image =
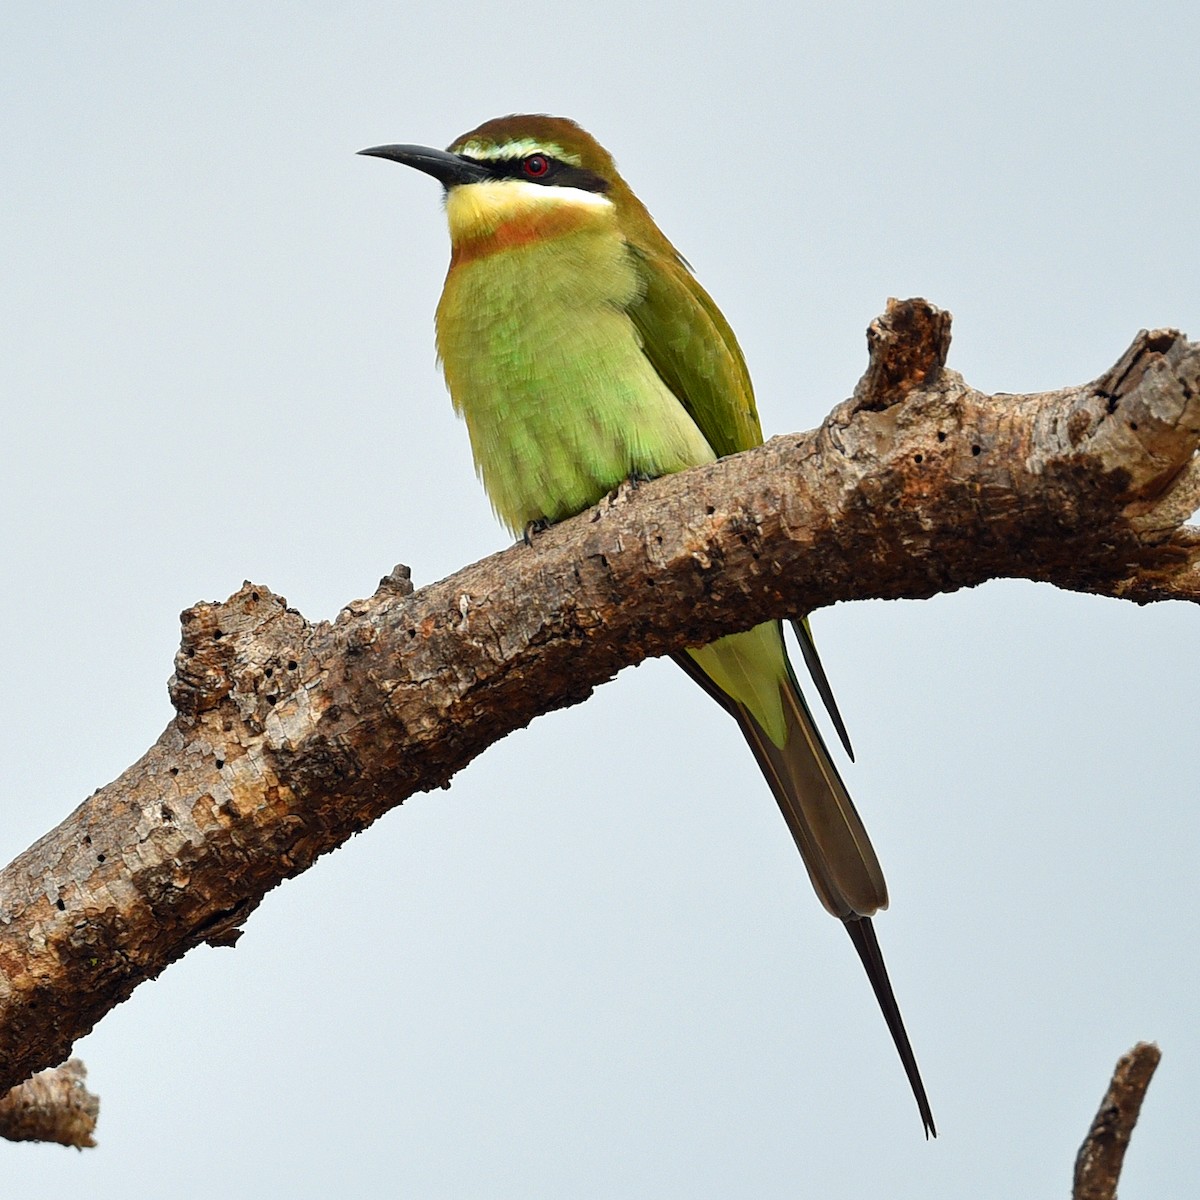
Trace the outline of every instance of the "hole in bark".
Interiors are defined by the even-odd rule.
[[[289,660],[286,668],[290,671],[295,671],[298,667],[298,663],[294,660]]]
[[[938,431],[937,435],[937,439],[939,443],[945,442],[947,436],[944,431]]]
[[[977,444],[973,444],[971,448],[971,452],[973,456],[978,456],[981,452],[981,446]]]
[[[265,677],[269,679],[273,676],[273,668],[268,666],[264,672]]]
[[[171,767],[169,770],[169,774],[173,776],[178,776],[179,772],[179,767]]]
[[[919,453],[914,456],[914,463],[921,464],[924,460],[924,456]]]
[[[407,636],[411,639],[416,638],[416,632],[415,628],[413,628],[408,630]]]
[[[89,846],[92,844],[92,840],[89,835],[85,835],[83,839],[84,844]]]
[[[221,770],[225,764],[225,760],[221,758],[216,758],[215,763],[216,769]]]
[[[258,602],[260,599],[260,594],[256,591],[251,593],[251,598],[253,602]]]
[[[97,863],[104,863],[106,860],[106,855],[103,853],[99,853],[96,857]]]
[[[216,629],[213,633],[213,640],[220,640],[224,635],[220,629]]]
[[[170,823],[174,821],[174,815],[171,809],[165,803],[161,807],[161,819],[166,823]]]
[[[715,507],[710,505],[706,506],[706,515],[711,516],[715,514]]]
[[[187,649],[187,657],[190,659],[195,657],[195,650],[192,646]]]
[[[1136,431],[1138,428],[1138,423],[1135,421],[1130,421],[1129,426],[1131,430]]]
[[[656,582],[653,578],[648,578],[645,582],[647,587],[652,588],[656,586]]]
[[[273,694],[270,694],[265,697],[268,704],[273,706],[277,702],[278,696]]]
[[[56,902],[56,906],[59,911],[65,911],[65,903],[60,897]]]

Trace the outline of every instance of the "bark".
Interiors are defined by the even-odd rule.
[[[266,891],[294,875],[413,793],[438,787],[490,744],[542,713],[581,701],[624,666],[774,617],[795,616],[841,600],[930,596],[998,577],[1021,577],[1142,602],[1171,598],[1200,601],[1200,531],[1182,525],[1200,503],[1200,348],[1173,331],[1142,332],[1116,366],[1092,384],[1039,395],[983,395],[945,368],[950,316],[919,300],[895,305],[870,327],[870,367],[856,390],[816,431],[782,437],[746,454],[621,492],[587,512],[418,592],[397,567],[370,599],[350,603],[333,623],[312,624],[264,586],[247,583],[228,600],[187,609],[170,689],[177,715],[145,755],[0,873],[0,1092],[61,1059],[104,1013],[196,944],[230,944]]]
[[[1139,1043],[1118,1061],[1109,1086],[1077,1157],[1074,1171],[1073,1200],[1115,1200],[1123,1160],[1149,1084],[1161,1058],[1161,1052],[1155,1044]]]

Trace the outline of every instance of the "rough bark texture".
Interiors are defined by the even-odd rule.
[[[1200,531],[1181,525],[1200,503],[1200,348],[1169,330],[1141,334],[1116,366],[1093,384],[1033,396],[983,395],[944,368],[950,317],[920,300],[892,305],[870,330],[871,366],[855,393],[815,431],[775,439],[757,450],[621,493],[580,516],[415,593],[398,567],[370,599],[351,603],[333,623],[311,624],[266,587],[248,583],[227,601],[189,608],[169,690],[178,715],[144,756],[0,873],[0,1092],[65,1057],[74,1041],[140,984],[199,943],[230,944],[263,895],[413,793],[438,787],[487,746],[544,712],[580,701],[624,666],[774,617],[794,616],[843,599],[925,597],[1005,575],[1141,601],[1200,598]]]
[[[80,1060],[72,1059],[59,1067],[41,1071],[0,1098],[0,1136],[11,1141],[52,1142],[81,1149],[95,1147],[94,1133],[99,1111],[99,1099],[86,1089],[86,1069]]]
[[[1161,1058],[1161,1052],[1155,1044],[1139,1043],[1118,1061],[1109,1086],[1076,1159],[1072,1200],[1115,1200],[1123,1160],[1149,1084]]]

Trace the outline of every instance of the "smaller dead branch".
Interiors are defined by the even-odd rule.
[[[12,1141],[52,1142],[81,1149],[95,1147],[94,1133],[100,1106],[99,1098],[86,1089],[86,1066],[78,1059],[72,1058],[61,1066],[41,1071],[0,1098],[0,1137]]]
[[[1146,1091],[1161,1058],[1161,1051],[1153,1043],[1139,1043],[1118,1060],[1107,1091],[1076,1158],[1074,1175],[1073,1200],[1115,1200],[1122,1164]]]

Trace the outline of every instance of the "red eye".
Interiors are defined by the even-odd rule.
[[[527,177],[537,179],[545,176],[549,170],[550,164],[546,156],[540,154],[536,154],[523,159],[522,168]]]

